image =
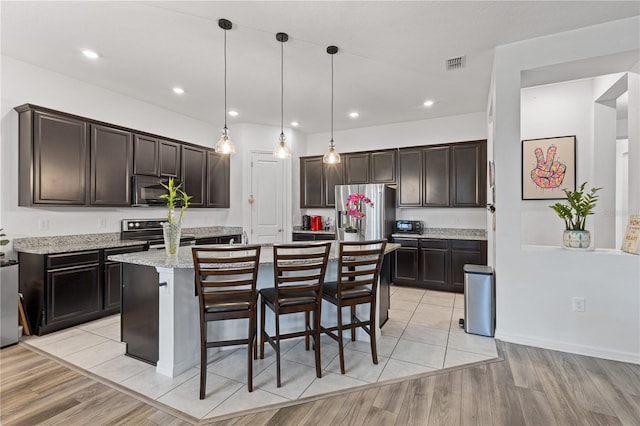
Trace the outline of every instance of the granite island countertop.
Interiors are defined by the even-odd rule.
[[[164,250],[160,250],[113,255],[108,257],[109,260],[145,266],[181,269],[193,268],[192,252],[190,247],[180,247],[176,256],[167,256]],[[260,265],[273,265],[273,251],[270,245],[266,245],[262,247],[260,258]],[[339,251],[338,246],[335,242],[331,242],[332,247],[329,256],[329,261],[337,261],[339,257]],[[400,244],[392,243],[388,243],[386,247],[385,255],[400,248]]]
[[[147,244],[145,240],[121,240],[119,231],[111,233],[106,233],[37,237],[17,238],[13,240],[13,248],[16,252],[20,252],[45,255],[55,253],[66,253],[70,252],[134,246]],[[243,230],[242,227],[227,227],[216,226],[212,227],[183,228],[183,234],[190,234],[194,235],[196,239],[241,234]]]
[[[419,238],[442,239],[476,240],[487,240],[487,232],[483,229],[453,228],[424,228],[421,234],[397,233],[392,234],[392,237],[397,238]]]

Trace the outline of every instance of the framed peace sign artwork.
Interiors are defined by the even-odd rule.
[[[522,200],[565,199],[564,189],[574,191],[576,179],[575,136],[558,137],[526,140],[522,140]]]

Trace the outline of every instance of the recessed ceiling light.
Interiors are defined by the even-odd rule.
[[[232,110],[228,112],[229,115],[234,117],[238,116],[238,112],[236,111]]]
[[[300,124],[299,123],[295,121],[293,121],[292,123],[291,121],[291,126],[296,127]]]
[[[82,49],[82,54],[86,57],[90,59],[97,59],[101,56],[96,52],[91,50],[85,49],[83,51]]]
[[[428,100],[424,102],[424,106],[429,107],[433,106],[434,102],[435,101],[429,100]]]
[[[179,94],[184,94],[185,92],[185,90],[183,88],[179,87],[175,87],[172,89],[174,93]]]
[[[357,118],[359,115],[359,113],[354,111],[354,112],[349,113],[349,116],[352,118]]]

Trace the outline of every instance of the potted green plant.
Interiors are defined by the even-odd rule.
[[[166,251],[167,255],[175,255],[178,250],[181,232],[181,224],[184,211],[189,207],[191,196],[189,196],[181,189],[182,183],[176,185],[174,180],[171,176],[166,184],[161,182],[161,184],[168,192],[159,197],[167,201],[168,214],[167,212],[168,221],[163,224],[163,233]],[[179,216],[176,219],[176,207],[180,208]]]
[[[592,215],[598,199],[597,191],[603,189],[594,187],[588,193],[584,190],[587,182],[583,182],[580,186],[578,190],[574,191],[564,189],[567,199],[568,205],[559,202],[550,206],[565,223],[565,230],[563,234],[563,246],[570,248],[588,248],[590,245],[590,232],[585,229],[587,216]]]

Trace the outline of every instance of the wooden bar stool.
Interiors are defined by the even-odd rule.
[[[192,247],[193,262],[195,271],[195,281],[200,313],[200,360],[200,399],[205,399],[206,382],[207,348],[247,344],[248,368],[248,390],[252,393],[252,368],[253,360],[252,355],[256,352],[257,296],[256,289],[259,265],[260,251],[261,247],[257,245],[248,246],[203,248]],[[247,338],[211,341],[207,340],[207,323],[215,321],[233,320],[236,319],[249,319]]]
[[[320,320],[322,300],[322,291],[331,244],[327,243],[291,244],[278,244],[273,246],[275,287],[260,289],[261,311],[261,321],[260,358],[264,359],[264,345],[267,340],[276,352],[277,378],[277,386],[281,388],[280,345],[280,340],[285,339],[304,336],[306,348],[309,351],[309,336],[313,336],[314,342],[316,373],[318,378],[322,378],[320,356]],[[280,334],[280,315],[305,312],[305,322],[304,331],[295,332]],[[270,336],[265,330],[265,314],[267,306],[275,313],[275,336]],[[313,327],[310,322],[310,313],[313,313]]]
[[[386,240],[369,240],[371,241],[347,242],[340,242],[337,281],[325,283],[323,290],[323,299],[337,307],[337,326],[326,328],[322,326],[322,331],[338,342],[341,373],[345,374],[343,330],[351,330],[351,341],[355,341],[357,328],[362,328],[370,337],[372,359],[374,364],[378,364],[376,340],[376,304],[378,281],[386,246]],[[365,321],[360,320],[356,315],[356,305],[370,305],[369,319]],[[343,325],[342,312],[342,307],[350,307],[350,322]],[[337,335],[333,332],[337,331]]]

